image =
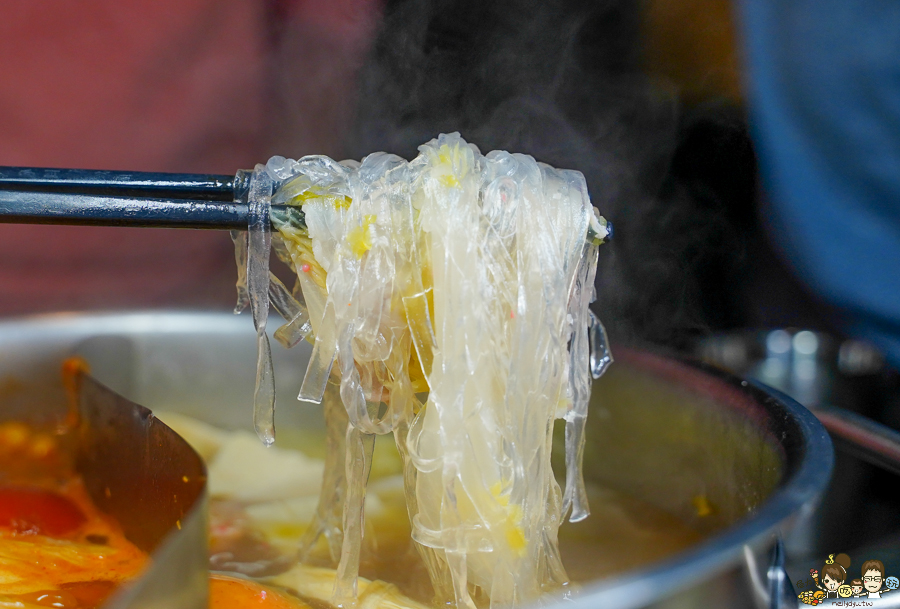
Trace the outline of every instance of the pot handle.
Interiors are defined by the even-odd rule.
[[[829,405],[820,405],[810,409],[829,432],[836,445],[858,458],[900,476],[900,433],[886,426],[847,409]]]

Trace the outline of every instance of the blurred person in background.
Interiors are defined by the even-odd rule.
[[[804,368],[789,366],[769,376],[807,406],[837,405],[900,430],[900,68],[900,3],[875,0],[844,2],[833,0],[646,0],[645,65],[651,75],[675,87],[683,104],[682,135],[670,171],[707,209],[722,211],[722,239],[704,241],[704,250],[721,245],[699,268],[704,317],[715,340],[753,346],[763,329],[790,328],[823,331],[827,338],[818,354],[812,380]],[[813,544],[789,549],[789,558],[820,556],[834,548],[879,547],[895,557],[898,537],[896,477],[858,458],[857,453],[839,440],[831,486],[814,518]],[[841,367],[843,346],[857,344],[847,338],[866,339],[887,356],[889,367],[874,358],[861,368]],[[757,376],[764,368],[752,354],[739,371]]]
[[[738,229],[732,240],[733,256],[729,259],[727,298],[723,299],[714,283],[707,281],[702,292],[717,305],[704,311],[715,332],[746,327],[804,327],[870,340],[886,354],[895,369],[900,369],[900,6],[896,2],[819,0],[781,3],[771,0],[647,0],[644,23],[644,59],[649,73],[675,86],[684,108],[686,131],[674,156],[671,172],[690,182],[705,174],[692,196],[715,200],[727,210],[728,224]],[[730,320],[714,313],[727,302],[741,313]],[[738,121],[729,122],[721,108],[734,108]],[[753,150],[734,144],[750,135]],[[714,177],[715,172],[734,185],[730,188]],[[761,189],[755,187],[757,163]],[[734,126],[749,125],[749,134]]]
[[[810,288],[836,308],[843,331],[868,340],[881,349],[895,368],[900,369],[900,3],[879,1],[804,0],[786,3],[773,0],[744,0],[738,4],[747,75],[750,122],[766,192],[765,217],[780,252],[796,273]]]
[[[76,3],[4,2],[0,31],[0,165],[145,171],[232,174],[239,168],[250,168],[274,154],[337,154],[353,107],[355,73],[369,44],[378,13],[378,0],[135,0],[127,2],[88,0]],[[235,275],[232,246],[227,232],[207,231],[17,225],[0,225],[0,316],[49,311],[149,307],[228,307],[233,300]]]

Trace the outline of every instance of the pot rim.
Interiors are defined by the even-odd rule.
[[[583,586],[573,599],[577,607],[600,606],[621,608],[642,607],[725,572],[744,560],[748,549],[753,551],[773,546],[783,527],[811,513],[830,481],[834,463],[834,448],[829,434],[813,413],[790,397],[755,380],[742,378],[694,358],[667,353],[663,355],[642,349],[641,353],[656,358],[663,358],[707,375],[750,397],[766,411],[770,419],[794,422],[795,438],[785,429],[781,437],[769,434],[778,444],[786,460],[786,470],[776,489],[759,508],[736,524],[707,538],[688,549],[646,566]]]
[[[716,576],[737,565],[743,558],[747,548],[755,550],[773,545],[781,530],[794,519],[809,514],[829,483],[834,461],[834,452],[830,437],[815,415],[788,396],[756,381],[743,379],[699,360],[642,349],[639,353],[661,360],[675,363],[711,377],[750,398],[765,410],[771,421],[791,422],[792,430],[783,429],[780,437],[772,436],[784,453],[786,461],[786,474],[775,491],[760,508],[738,523],[709,537],[688,549],[650,565],[581,586],[569,600],[579,607],[602,606],[622,608],[641,607]],[[51,332],[65,328],[99,334],[157,332],[244,331],[253,327],[225,310],[157,310],[66,312],[34,314],[0,320],[0,346],[7,337],[40,331]]]

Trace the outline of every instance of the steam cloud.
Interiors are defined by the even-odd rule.
[[[347,156],[358,159],[374,150],[386,150],[413,159],[417,146],[441,132],[457,131],[484,151],[495,149],[525,152],[554,166],[581,170],[586,176],[594,204],[616,227],[613,243],[601,249],[597,303],[593,305],[615,338],[678,345],[702,328],[696,267],[701,257],[697,244],[717,229],[714,214],[701,208],[670,176],[670,163],[679,134],[679,108],[673,96],[652,85],[639,66],[640,17],[637,3],[628,1],[520,0],[399,0],[388,2],[371,54],[360,71],[357,116],[347,144]]]

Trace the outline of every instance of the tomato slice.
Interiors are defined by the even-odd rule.
[[[0,487],[0,527],[9,528],[18,533],[27,534],[38,534],[50,536],[63,536],[76,530],[86,521],[86,517],[72,501],[57,493],[44,489],[25,487]]]

